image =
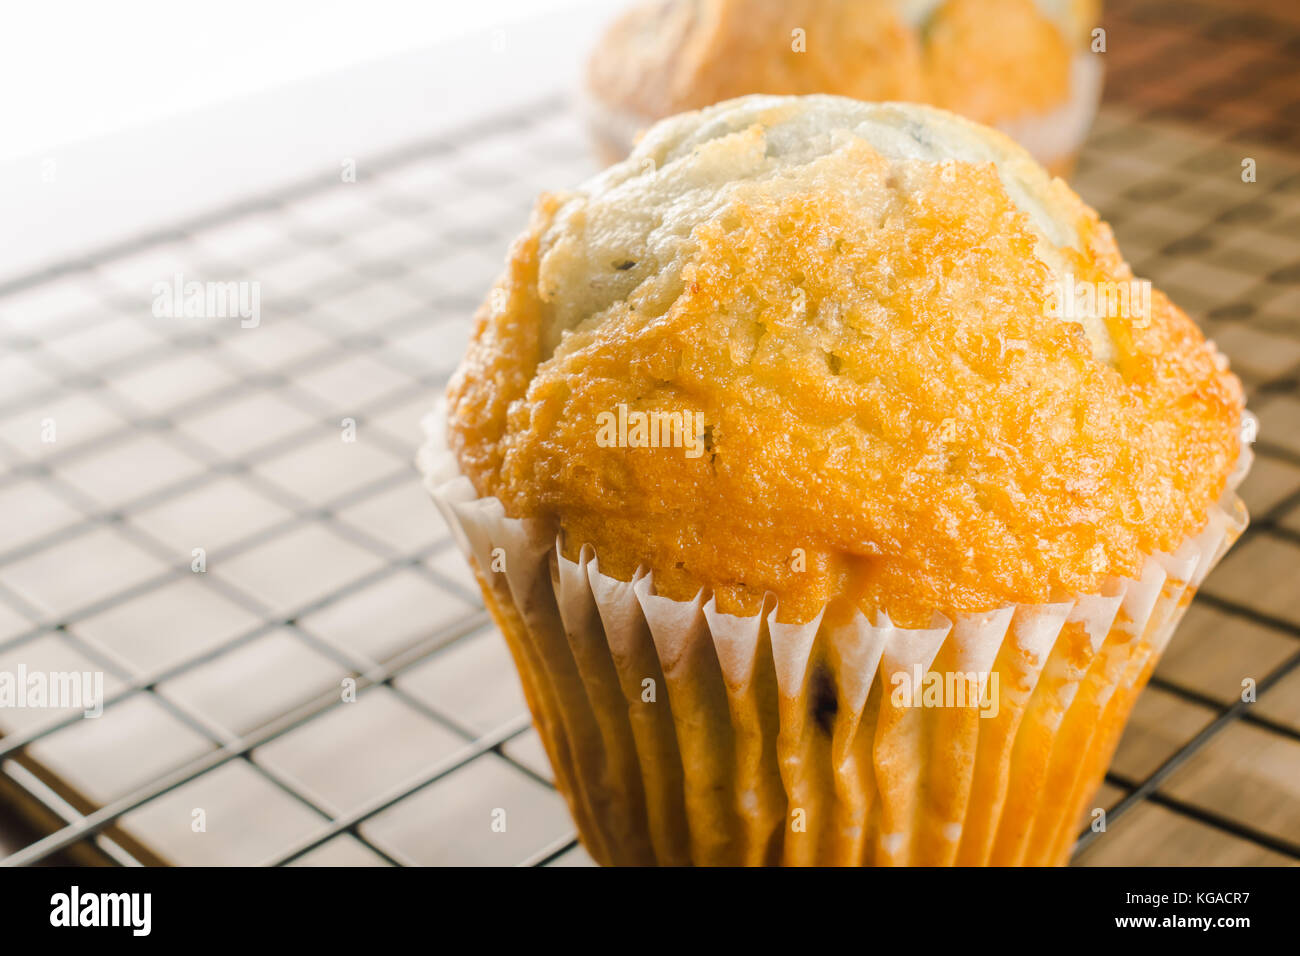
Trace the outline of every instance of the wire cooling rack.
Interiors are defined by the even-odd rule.
[[[473,584],[411,466],[419,425],[464,347],[470,313],[500,267],[505,244],[540,190],[590,172],[582,131],[558,103],[547,103],[421,147],[358,174],[356,183],[320,182],[26,283],[0,296],[7,355],[0,379],[0,454],[8,467],[0,483],[0,671],[103,671],[107,706],[98,720],[69,712],[0,709],[0,775],[12,795],[54,833],[9,858],[23,864],[87,842],[118,863],[517,863],[582,860],[508,659]],[[155,318],[154,283],[197,280],[258,282],[261,324],[244,329],[239,319]],[[486,805],[509,811],[505,834],[467,824]],[[341,701],[340,681],[356,681],[356,702]]]
[[[420,421],[463,349],[471,315],[539,191],[573,184],[593,170],[583,130],[563,102],[543,102],[391,157],[348,182],[320,180],[0,289],[0,517],[0,670],[103,672],[104,716],[87,721],[78,710],[0,709],[0,790],[40,831],[3,862],[28,865],[53,859],[123,864],[585,864],[504,647],[411,465]],[[1110,84],[1142,93],[1106,106],[1075,178],[1075,187],[1112,222],[1130,263],[1194,315],[1234,361],[1262,423],[1258,462],[1244,490],[1254,523],[1198,597],[1138,707],[1097,803],[1108,810],[1105,834],[1081,829],[1078,863],[1293,863],[1300,859],[1300,311],[1300,166],[1293,154],[1295,127],[1232,113],[1209,134],[1177,113],[1183,100],[1143,76],[1168,77],[1230,22],[1265,47],[1229,57],[1217,91],[1228,97],[1234,69],[1252,76],[1252,91],[1294,88],[1295,67],[1278,69],[1300,31],[1184,3],[1124,5],[1111,18]],[[155,318],[153,285],[182,279],[259,282],[262,320]],[[485,807],[507,810],[505,833],[484,825]],[[1258,182],[1242,183],[1241,161],[1255,159]],[[1241,701],[1243,679],[1256,683],[1258,702]],[[341,700],[340,681],[355,680],[355,702]],[[1143,51],[1116,41],[1141,30]]]

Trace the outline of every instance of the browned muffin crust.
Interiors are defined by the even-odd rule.
[[[1137,574],[1147,553],[1172,550],[1203,525],[1239,452],[1240,385],[1186,315],[1155,290],[1149,316],[1108,316],[1092,341],[1080,324],[1049,318],[1048,292],[1063,270],[1082,283],[1127,283],[1133,278],[1106,226],[1063,185],[1037,173],[1026,180],[1079,244],[1054,246],[1011,196],[993,163],[888,158],[863,136],[830,130],[826,152],[783,165],[772,153],[783,125],[821,107],[809,101],[778,101],[757,123],[743,106],[735,130],[698,141],[705,118],[679,117],[613,177],[574,195],[541,197],[529,228],[511,248],[507,270],[477,314],[472,343],[449,389],[450,446],[479,494],[499,496],[511,516],[540,519],[562,534],[566,553],[594,544],[603,571],[626,580],[641,566],[652,570],[658,593],[685,600],[706,588],[726,611],[753,613],[770,591],[784,620],[807,621],[832,599],[918,627],[932,617],[1097,592],[1109,576]],[[675,208],[656,178],[699,169],[711,174],[747,161],[760,172],[715,188],[719,211],[658,252],[646,272],[594,314],[569,314],[625,263],[584,259],[611,227],[611,209],[651,236]],[[601,447],[600,416],[619,407],[703,415],[708,453],[692,459],[680,449]],[[961,121],[922,108],[843,107],[916,113],[924,124]],[[1012,162],[1028,162],[1007,140],[996,137]],[[702,115],[716,125],[726,105]]]

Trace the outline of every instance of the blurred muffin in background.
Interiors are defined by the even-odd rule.
[[[1089,51],[1090,33],[1099,18],[1100,0],[649,0],[633,6],[611,25],[589,60],[585,103],[599,152],[608,163],[626,156],[638,132],[660,118],[750,93],[791,94],[829,93],[870,101],[911,101],[936,105],[997,128],[1015,138],[1056,175],[1069,173],[1094,115],[1101,88],[1101,61]]]

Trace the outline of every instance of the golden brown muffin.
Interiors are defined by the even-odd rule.
[[[1005,137],[936,110],[818,97],[787,99],[752,97],[666,122],[653,129],[631,158],[573,193],[543,196],[530,227],[512,248],[508,270],[477,316],[473,342],[450,390],[451,445],[479,494],[498,496],[511,516],[538,519],[562,534],[569,556],[590,543],[607,573],[627,580],[640,565],[653,569],[658,593],[687,601],[703,588],[731,613],[753,613],[770,591],[787,621],[807,621],[833,596],[911,626],[925,626],[934,610],[949,615],[1096,592],[1109,577],[1136,575],[1148,553],[1173,550],[1204,523],[1238,454],[1240,385],[1188,318],[1156,290],[1148,314],[1051,317],[1062,283],[1138,289],[1103,222]],[[708,453],[694,457],[660,448],[600,447],[600,415],[618,409],[702,414]]]
[[[1087,32],[1096,22],[1098,4],[1092,0],[653,0],[636,5],[614,22],[589,59],[587,84],[592,124],[603,153],[611,162],[625,155],[636,131],[663,117],[747,94],[833,94],[874,101],[899,100],[929,103],[1010,131],[1044,162],[1063,161],[1078,148],[1097,100],[1100,70],[1086,48]]]
[[[1246,524],[1232,490],[1250,459],[1238,441],[1242,391],[1222,359],[1178,308],[1132,275],[1098,217],[1005,136],[934,108],[827,97],[747,97],[667,120],[650,130],[630,158],[571,192],[544,196],[477,317],[471,343],[421,457],[427,485],[464,552],[514,658],[534,720],[585,846],[601,864],[1043,865],[1064,863],[1132,707],[1198,585]]]

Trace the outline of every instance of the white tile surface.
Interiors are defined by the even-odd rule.
[[[53,770],[92,802],[103,804],[118,798],[201,755],[213,747],[209,740],[174,717],[150,694],[142,692],[110,707],[98,719],[85,719],[34,742],[28,748],[28,753]]]
[[[296,783],[318,804],[336,813],[346,813],[404,784],[463,746],[465,741],[417,711],[383,686],[361,692],[354,703],[339,704],[313,720],[255,750],[253,759]]]
[[[0,640],[7,640],[32,629],[33,625],[23,616],[6,605],[0,603]]]
[[[237,758],[150,802],[121,818],[123,829],[162,856],[169,864],[185,866],[254,866],[282,852],[323,825],[325,819],[265,777],[245,761]]]
[[[28,354],[13,353],[0,356],[0,405],[5,405],[31,397],[54,386],[57,380],[50,372],[38,366]]]
[[[393,283],[366,284],[358,289],[332,297],[322,305],[323,312],[343,327],[354,330],[370,330],[397,319],[412,315],[425,304],[420,296]]]
[[[102,310],[106,290],[102,284],[78,276],[39,285],[5,298],[0,304],[0,322],[17,331],[48,333],[61,327],[65,320],[73,316],[94,313]]]
[[[153,676],[209,651],[257,627],[261,619],[222,595],[195,574],[189,574],[76,623],[74,629],[79,636],[110,654],[140,677]]]
[[[165,340],[136,318],[129,316],[114,317],[110,314],[104,318],[76,330],[55,338],[46,344],[46,348],[64,361],[83,368],[91,368],[107,364],[164,345]]]
[[[138,547],[113,528],[101,527],[34,553],[23,559],[0,568],[0,579],[50,616],[62,616],[81,609],[160,574],[166,570],[166,565]]]
[[[363,431],[356,431],[356,441],[343,441],[343,428],[338,428],[332,434],[324,433],[307,443],[298,445],[255,466],[254,471],[277,485],[290,494],[316,505],[322,505],[380,479],[409,471],[409,465],[376,444],[365,439]]]
[[[282,222],[270,214],[254,214],[240,217],[234,221],[203,230],[196,239],[195,245],[205,252],[223,261],[247,266],[274,258],[291,251],[292,247],[285,240]]]
[[[468,316],[462,317],[457,316],[421,324],[391,339],[388,348],[428,374],[437,371],[450,372],[460,360],[467,346],[472,325]],[[425,410],[433,404],[431,395]]]
[[[157,691],[231,736],[242,736],[325,692],[338,689],[345,672],[341,666],[311,648],[299,637],[285,630],[277,630],[241,645],[158,685]]]
[[[345,230],[360,222],[369,222],[374,220],[376,213],[375,207],[369,201],[361,183],[345,183],[340,180],[336,186],[322,190],[310,196],[293,201],[286,205],[285,210],[291,220],[320,229]]]
[[[339,281],[342,269],[339,259],[327,251],[308,250],[299,252],[281,260],[255,268],[255,278],[262,283],[264,301],[273,300],[278,296],[296,296]]]
[[[446,525],[423,486],[418,481],[404,481],[383,492],[370,496],[359,502],[337,512],[338,517],[344,522],[388,544],[399,553],[408,554],[433,545],[440,540],[449,540]]]
[[[308,525],[295,530],[219,564],[209,563],[209,573],[218,573],[279,614],[286,615],[336,592],[344,586],[378,570],[383,564],[382,560],[322,525]]]
[[[292,518],[295,513],[270,499],[244,481],[233,477],[223,477],[205,483],[182,495],[172,497],[129,516],[129,521],[176,550],[178,557],[187,558],[195,547],[205,548],[211,554],[228,545]]]
[[[139,302],[139,314],[141,318],[151,315],[154,284],[159,282],[172,283],[176,274],[180,273],[186,281],[202,281],[226,277],[207,274],[206,263],[201,248],[190,242],[171,242],[113,259],[99,266],[97,271],[104,278],[121,289],[127,299]]]
[[[60,476],[105,510],[115,508],[127,501],[140,500],[163,488],[194,480],[205,471],[204,464],[183,451],[160,435],[146,432],[137,434],[89,454],[79,456],[59,468]]]
[[[161,360],[130,371],[113,374],[109,380],[110,387],[151,414],[161,414],[201,395],[209,394],[236,381],[234,375],[202,354],[173,353]]]
[[[0,553],[10,552],[78,522],[83,516],[62,497],[50,490],[45,482],[34,480],[22,480],[0,488]]]
[[[262,322],[257,328],[239,330],[240,334],[231,337],[224,348],[252,367],[260,369],[272,369],[301,360],[329,347],[330,339],[306,322],[264,314]]]
[[[409,385],[411,380],[394,369],[365,354],[358,354],[319,368],[296,378],[296,384],[319,401],[323,411],[355,416],[384,396]]]
[[[313,634],[339,648],[349,655],[371,663],[383,663],[402,651],[449,628],[474,610],[468,603],[433,584],[414,570],[401,569],[369,586],[302,618],[301,625]]]
[[[485,734],[526,713],[527,707],[519,679],[504,639],[494,629],[459,641],[404,672],[393,683],[441,714],[476,734]]]
[[[249,451],[306,430],[317,423],[313,417],[272,392],[258,391],[250,387],[248,396],[217,405],[210,410],[199,410],[181,421],[179,428],[223,456],[238,457]]]
[[[384,259],[400,261],[409,261],[412,255],[428,248],[436,239],[429,231],[411,222],[400,219],[391,219],[373,227],[350,234],[345,244],[339,251],[341,255],[357,259]]]
[[[486,755],[388,809],[360,827],[361,833],[401,861],[424,866],[471,865],[515,865],[525,861],[574,830],[562,798],[494,755]],[[504,831],[493,829],[503,820]]]

